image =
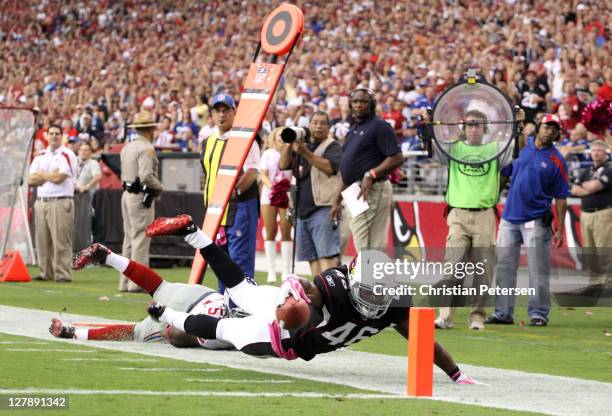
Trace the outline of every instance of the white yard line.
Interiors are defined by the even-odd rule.
[[[385,394],[360,394],[356,393],[344,394],[333,394],[314,392],[251,392],[229,391],[162,391],[140,390],[94,390],[72,389],[54,389],[28,388],[26,389],[0,389],[0,394],[9,395],[28,394],[69,395],[127,395],[131,396],[135,395],[158,396],[206,396],[229,397],[246,397],[250,398],[267,397],[285,397],[308,398],[357,399],[403,399],[407,397]]]
[[[243,384],[243,383],[250,384],[290,384],[295,382],[292,380],[273,380],[275,379],[268,380],[246,379],[227,379],[205,378],[187,378],[183,380],[189,382],[214,383],[225,383],[232,384],[236,383]]]
[[[6,348],[4,349],[0,349],[0,351],[2,350],[14,352],[51,352],[72,353],[94,353],[99,351],[93,350],[86,350],[64,349],[50,349],[30,348]]]
[[[148,359],[142,358],[144,359],[122,358],[61,358],[58,360],[65,361],[75,361],[75,362],[79,361],[90,362],[88,361],[95,362],[126,362],[130,363],[139,362],[157,362],[157,359]],[[109,349],[108,347],[104,349]]]
[[[127,367],[118,367],[117,370],[134,371],[157,372],[197,372],[217,372],[222,371],[219,369],[206,369],[208,368],[200,369],[176,368],[149,368]]]
[[[347,349],[319,356],[309,362],[300,360],[290,361],[275,359],[262,360],[238,352],[214,351],[199,349],[177,349],[165,344],[147,344],[131,342],[102,342],[61,340],[72,344],[92,346],[99,350],[106,349],[215,365],[223,365],[228,367],[338,384],[371,391],[377,391],[387,394],[404,395],[406,390],[406,378],[407,358],[354,351]],[[467,386],[457,386],[451,383],[446,375],[437,369],[434,375],[434,400],[493,407],[514,410],[530,411],[553,415],[567,416],[586,415],[598,416],[609,414],[609,399],[612,395],[612,383],[603,382],[469,365],[459,364],[467,374],[487,385]],[[0,306],[0,332],[33,337],[46,340],[54,340],[47,330],[51,318],[57,315],[51,312],[4,306]],[[111,321],[96,317],[63,314],[62,319],[69,321],[95,320],[100,322]],[[491,353],[483,349],[482,354]]]

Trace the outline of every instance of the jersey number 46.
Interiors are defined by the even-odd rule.
[[[379,329],[366,326],[361,328],[356,335],[348,340],[347,339],[351,333],[356,327],[357,325],[351,322],[347,322],[346,324],[331,331],[322,333],[322,336],[329,340],[329,345],[337,345],[341,344],[347,346],[368,338],[380,331]]]

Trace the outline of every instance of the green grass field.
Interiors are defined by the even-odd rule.
[[[268,415],[272,412],[330,415],[337,414],[361,414],[396,415],[407,411],[420,415],[452,414],[457,415],[489,415],[496,410],[489,408],[419,400],[335,398],[257,397],[257,393],[273,391],[281,394],[315,392],[342,395],[368,392],[347,387],[260,373],[185,362],[178,360],[146,357],[140,355],[97,349],[94,342],[91,348],[50,341],[45,345],[34,344],[35,349],[49,349],[74,350],[74,353],[60,352],[36,352],[36,360],[29,360],[25,352],[11,351],[17,345],[23,347],[40,340],[0,334],[0,342],[13,341],[25,344],[10,344],[12,348],[0,347],[0,357],[4,389],[37,388],[100,390],[138,390],[158,392],[178,392],[184,395],[176,397],[160,395],[156,396],[122,393],[110,395],[93,394],[87,395],[69,394],[69,414],[107,415],[117,414],[214,415]],[[255,397],[198,397],[188,396],[189,392],[197,393],[202,391],[255,393]],[[89,360],[86,364],[80,361],[64,361],[68,356],[85,357]],[[516,415],[530,413],[502,411],[501,414]],[[164,372],[138,371],[154,369],[170,369]],[[129,362],[130,359],[145,361]]]
[[[0,372],[3,378],[2,389],[26,389],[141,390],[161,392],[212,391],[230,392],[234,391],[255,393],[255,397],[148,396],[125,392],[112,395],[92,394],[84,395],[70,394],[70,414],[232,414],[269,414],[272,410],[296,414],[367,414],[462,415],[519,414],[520,412],[425,400],[282,397],[256,397],[257,393],[266,392],[291,393],[314,392],[329,394],[375,393],[342,386],[255,372],[100,349],[92,342],[91,347],[61,342],[36,340],[2,333],[0,327]],[[466,312],[458,313],[455,329],[435,332],[437,339],[462,363],[612,382],[612,337],[604,335],[604,329],[612,330],[612,308],[572,309],[555,308],[551,315],[551,325],[545,328],[534,328],[514,326],[488,326],[484,332],[468,331]],[[52,311],[90,315],[135,322],[145,316],[145,307],[150,298],[147,294],[117,294],[117,274],[109,268],[91,268],[74,274],[74,283],[60,284],[52,282],[8,283],[0,285],[0,304]],[[407,343],[393,331],[388,330],[354,346],[356,350],[396,355],[406,355]],[[168,281],[185,282],[188,270],[183,268],[157,270]],[[121,370],[127,368],[170,368],[175,370],[164,372]],[[106,361],[65,361],[66,356],[98,358]],[[527,320],[525,308],[517,308],[517,321]],[[46,351],[54,349],[74,350],[74,353]],[[146,361],[112,361],[118,358],[122,360],[138,359]],[[38,351],[12,351],[31,348]],[[240,380],[254,380],[260,382],[248,383]],[[200,378],[203,382],[186,381]],[[207,278],[209,284],[217,279]]]

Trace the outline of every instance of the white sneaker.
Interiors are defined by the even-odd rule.
[[[267,281],[267,283],[275,283],[276,281],[276,273],[274,272],[268,272]]]
[[[469,326],[469,329],[472,330],[484,330],[485,328],[484,324],[482,322],[478,321],[472,321]]]
[[[453,328],[453,323],[440,318],[439,318],[435,320],[435,325],[434,325],[436,329],[449,329]]]

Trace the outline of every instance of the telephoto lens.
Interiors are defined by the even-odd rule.
[[[310,132],[308,128],[292,127],[287,127],[281,131],[281,138],[285,143],[290,144],[296,141],[308,142],[310,136]]]

